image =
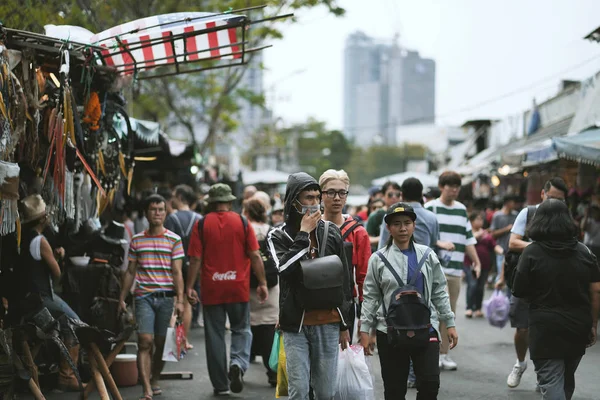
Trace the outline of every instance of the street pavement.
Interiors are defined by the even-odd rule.
[[[514,331],[508,327],[501,329],[490,326],[485,319],[466,319],[463,312],[465,287],[463,285],[457,318],[457,328],[459,335],[459,346],[450,353],[459,366],[458,371],[442,371],[441,379],[440,399],[499,400],[511,399],[526,400],[540,399],[541,395],[535,392],[535,374],[531,360],[519,387],[515,389],[509,389],[506,384],[506,380],[516,360],[512,339]],[[212,387],[208,376],[204,345],[204,333],[202,328],[191,331],[191,340],[195,347],[180,363],[167,363],[166,371],[193,371],[193,380],[167,380],[162,382],[163,395],[154,397],[159,400],[190,399],[214,399]],[[581,363],[576,375],[576,389],[573,400],[600,400],[600,344],[588,350]],[[262,363],[257,362],[252,364],[245,377],[245,387],[242,393],[229,396],[235,399],[270,400],[275,398],[274,391],[268,384]],[[378,359],[375,355],[371,364],[374,370],[377,400],[383,399],[383,390]],[[140,386],[120,389],[124,399],[138,399],[142,392]],[[46,393],[47,400],[78,399],[76,394],[62,394]],[[409,389],[406,400],[416,400],[416,389]],[[33,398],[24,395],[20,398]],[[100,398],[96,394],[92,399]]]

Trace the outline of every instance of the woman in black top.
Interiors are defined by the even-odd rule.
[[[571,399],[575,388],[575,372],[586,348],[595,344],[598,318],[600,310],[600,271],[596,258],[587,247],[576,241],[576,226],[565,203],[561,200],[549,199],[540,205],[528,229],[528,235],[533,241],[522,253],[514,277],[512,293],[518,297],[527,299],[530,303],[529,326],[529,344],[530,356],[534,363],[539,385],[542,392],[542,398],[556,400]]]
[[[23,233],[21,244],[20,260],[23,273],[22,282],[25,286],[23,291],[25,296],[39,296],[42,302],[54,318],[58,318],[64,314],[71,319],[80,320],[77,315],[59,296],[54,293],[52,279],[60,277],[61,271],[57,259],[64,257],[64,250],[61,248],[54,250],[42,233],[48,225],[49,221],[46,212],[46,205],[40,195],[32,195],[25,198],[22,203],[22,211]],[[58,389],[65,391],[75,391],[79,390],[78,382],[67,360],[61,358],[59,368]],[[76,366],[79,356],[79,346],[76,338],[68,326],[61,324],[61,336],[68,349],[73,362]]]

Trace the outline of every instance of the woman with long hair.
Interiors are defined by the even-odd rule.
[[[260,355],[267,371],[268,383],[274,387],[277,383],[277,372],[270,369],[268,361],[269,360],[277,322],[279,314],[279,286],[278,284],[269,288],[269,295],[267,300],[262,305],[256,296],[250,296],[250,323],[253,337],[251,354]],[[262,201],[256,198],[252,198],[243,202],[244,216],[248,219],[254,230],[261,249],[266,248],[262,245],[267,241],[267,236],[272,228],[267,223],[267,215],[266,208]],[[258,282],[252,272],[250,283],[251,287],[258,287]],[[263,254],[263,260],[266,264],[268,254]],[[268,266],[265,264],[265,271],[268,275]]]
[[[565,202],[557,199],[548,199],[539,206],[533,219],[528,228],[528,235],[533,241],[523,251],[513,278],[512,292],[514,296],[529,300],[529,344],[530,356],[534,364],[538,382],[543,398],[554,400],[571,399],[575,388],[575,373],[586,348],[596,343],[598,317],[600,310],[600,271],[596,258],[585,245],[576,241],[577,229]]]

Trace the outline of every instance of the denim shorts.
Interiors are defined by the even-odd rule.
[[[138,333],[143,334],[148,334],[165,337],[174,311],[174,303],[175,299],[172,297],[160,297],[147,295],[143,297],[136,297],[135,302],[135,315],[138,328]]]

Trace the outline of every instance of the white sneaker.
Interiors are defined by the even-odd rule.
[[[514,365],[512,370],[507,380],[507,385],[511,388],[516,388],[520,383],[523,374],[526,370],[527,368],[527,364],[524,364],[524,366],[522,366],[518,363]]]
[[[440,369],[451,370],[457,370],[457,363],[452,360],[449,356],[448,354],[440,354]]]

